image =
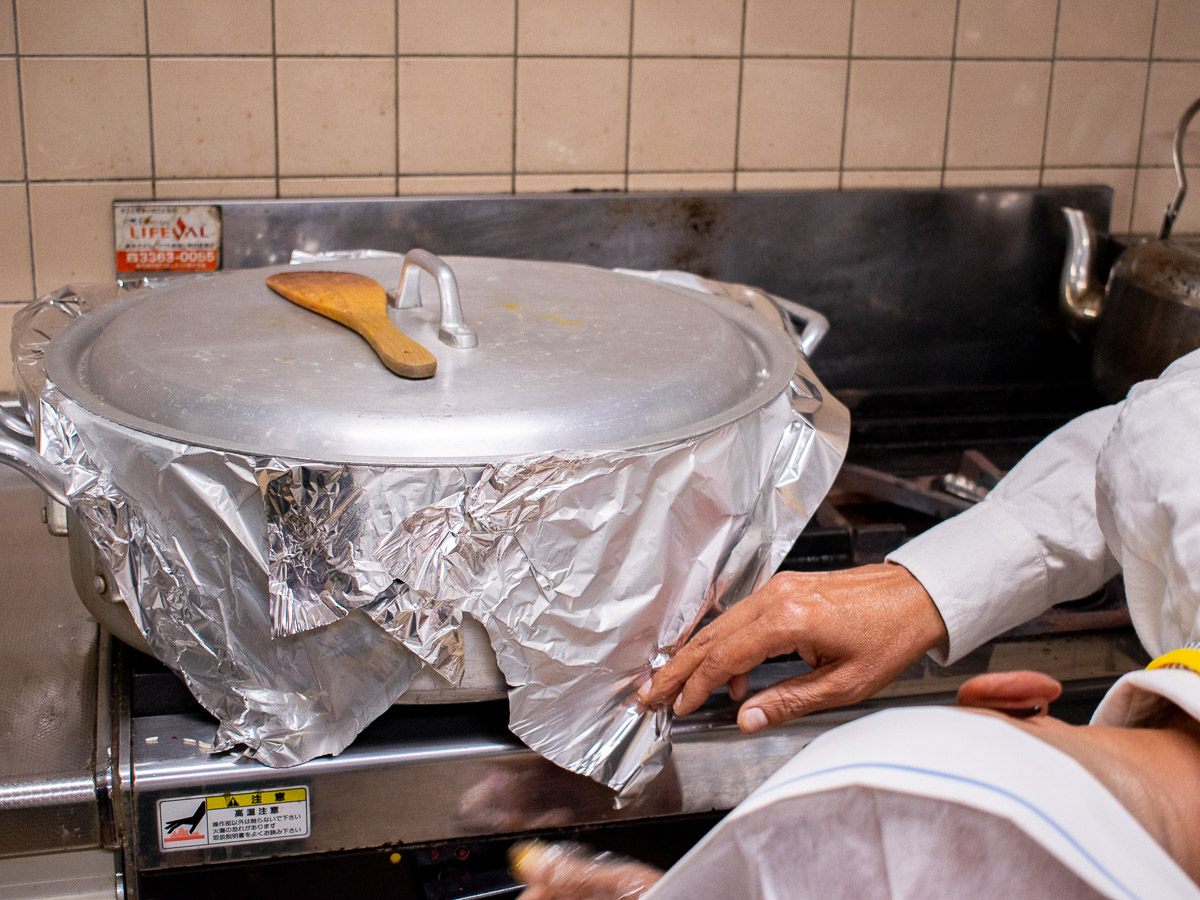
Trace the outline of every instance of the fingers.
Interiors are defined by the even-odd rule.
[[[698,632],[669,662],[653,674],[650,683],[639,691],[639,701],[650,707],[661,706],[673,700],[687,680],[703,661],[711,646],[728,634],[734,632],[755,620],[761,613],[763,606],[759,591],[736,604]]]
[[[662,871],[639,862],[609,858],[579,845],[569,843],[547,844],[537,841],[524,841],[510,847],[510,866],[515,877],[528,885],[519,900],[631,900],[642,896],[663,875]]]
[[[760,692],[744,704],[738,714],[739,728],[746,733],[753,733],[817,711],[851,704],[863,699],[873,691],[865,677],[856,677],[853,667],[835,663],[806,674],[782,681]]]
[[[749,677],[745,674],[740,674],[734,676],[729,682],[727,690],[730,698],[736,702],[741,702],[747,697],[749,690]]]
[[[791,632],[787,624],[769,616],[763,616],[742,629],[728,634],[713,642],[703,658],[683,685],[673,705],[676,714],[685,715],[700,707],[715,689],[746,673],[769,658],[783,654],[795,648]]]
[[[958,691],[958,704],[963,707],[991,709],[1021,718],[1046,714],[1049,705],[1062,694],[1062,684],[1055,679],[1038,671],[1024,671],[990,673],[974,677],[963,684]]]

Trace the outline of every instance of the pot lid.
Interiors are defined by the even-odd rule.
[[[399,280],[401,259],[371,259],[237,271],[134,292],[79,317],[55,336],[46,352],[46,375],[64,394],[90,411],[131,428],[191,444],[257,455],[336,463],[481,462],[550,451],[632,449],[694,436],[734,420],[768,402],[784,389],[796,369],[796,347],[783,329],[731,301],[695,291],[583,265],[449,256],[458,285],[465,324],[477,334],[478,346],[459,350],[440,341],[437,283],[422,272],[420,285],[423,307],[389,310],[391,322],[437,357],[437,373],[427,380],[407,380],[391,374],[357,333],[283,299],[266,286],[266,276],[281,271],[338,270],[369,276],[391,290]]]

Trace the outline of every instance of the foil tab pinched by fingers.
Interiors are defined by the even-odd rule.
[[[681,643],[706,611],[744,597],[772,574],[829,488],[844,456],[849,414],[821,389],[801,353],[790,388],[767,405],[727,425],[687,441],[630,451],[550,453],[481,466],[388,466],[324,465],[194,447],[131,430],[78,407],[47,380],[41,358],[46,344],[68,321],[121,294],[113,285],[63,289],[23,309],[14,328],[14,355],[21,398],[41,455],[61,473],[74,514],[152,653],[181,675],[201,704],[219,719],[218,750],[239,745],[268,765],[284,766],[340,751],[429,667],[452,685],[464,675],[464,617],[481,622],[510,690],[511,729],[536,752],[625,794],[635,794],[662,768],[670,751],[670,713],[639,708],[636,687]],[[769,302],[734,288],[727,296],[777,317]]]

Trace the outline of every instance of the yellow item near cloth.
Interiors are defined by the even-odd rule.
[[[1166,668],[1187,669],[1200,675],[1200,649],[1191,646],[1187,646],[1162,654],[1147,665],[1146,670],[1153,670]]]

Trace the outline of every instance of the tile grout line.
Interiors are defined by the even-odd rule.
[[[512,58],[513,62],[512,85],[512,96],[511,159],[511,178],[510,193],[516,194],[517,168],[518,91],[519,29],[519,0],[514,0],[514,13]]]
[[[277,47],[276,20],[276,5],[275,0],[270,0],[270,25],[272,72],[272,91],[274,138],[274,169],[275,195],[277,199],[282,198],[281,189],[280,154],[279,99],[278,81],[279,77]]]
[[[147,181],[146,176],[112,176],[108,177],[54,178],[28,179],[29,184],[110,184]],[[164,183],[185,182],[230,182],[275,181],[272,175],[238,175],[234,176],[170,176],[156,179]],[[393,177],[387,173],[367,174],[332,174],[313,171],[287,175],[283,179],[321,179],[329,181],[343,181]],[[450,178],[473,177],[510,177],[506,171],[418,171],[405,173],[405,177],[441,177]],[[740,170],[746,173],[829,173],[840,171],[837,166],[813,166],[809,167],[750,167]],[[965,165],[948,167],[948,172],[982,172],[999,170],[1018,172],[1039,172],[1039,165]],[[937,166],[885,166],[846,166],[845,172],[938,172]],[[620,170],[534,170],[518,172],[519,176],[622,175]],[[729,168],[702,168],[682,169],[655,168],[636,171],[631,174],[729,174]],[[1082,163],[1070,166],[1050,167],[1084,170],[1133,170],[1139,167],[1130,164]],[[26,178],[0,179],[0,185],[25,184]],[[1144,169],[1169,171],[1173,168],[1170,164],[1140,166]]]
[[[1062,0],[1057,0],[1051,47],[1050,67],[1046,103],[1046,110],[1043,129],[1043,137],[1040,156],[1038,184],[1044,186],[1045,179],[1048,138],[1050,124],[1057,56],[1057,45],[1062,6]]]
[[[741,124],[744,82],[745,46],[748,0],[742,0],[741,30],[739,44],[737,91],[735,110],[734,150],[732,172],[732,188],[735,192],[738,188],[738,176],[740,157]]]
[[[153,59],[176,60],[217,59],[222,60],[263,60],[270,59],[319,60],[392,59],[392,53],[185,53],[151,53]],[[1143,57],[1119,56],[1022,56],[1018,55],[978,56],[959,55],[957,61],[984,62],[1046,62],[1053,58],[1066,62],[1111,63],[1144,61]],[[45,53],[23,54],[26,59],[77,60],[142,59],[145,53]],[[481,58],[508,59],[514,54],[495,52],[478,52],[462,53],[444,52],[430,53],[408,52],[400,55],[406,59],[472,59]],[[747,58],[755,60],[843,60],[848,54],[797,53],[750,53]],[[683,54],[643,53],[635,55],[637,59],[662,60],[738,60],[736,54]],[[530,53],[521,55],[533,59],[626,59],[627,53]],[[950,55],[854,55],[855,60],[888,62],[907,61],[946,62]],[[1155,61],[1188,63],[1200,61],[1199,56],[1159,56]],[[13,58],[13,53],[0,53],[0,59]]]
[[[400,196],[399,185],[401,158],[400,73],[400,23],[399,0],[393,0],[393,14],[394,36],[393,46],[394,54],[393,79],[395,108],[395,128],[393,196]]]
[[[20,121],[22,167],[24,191],[26,200],[26,227],[29,243],[29,261],[30,291],[35,299],[38,294],[36,271],[36,260],[34,248],[32,201],[29,175],[26,125],[25,120],[19,31],[18,27],[16,3],[12,3],[12,18],[15,68],[17,84],[18,114]]]
[[[149,34],[148,0],[143,0],[143,14],[145,57],[147,111],[148,115],[151,193],[152,197],[157,199],[157,184],[154,119],[153,110],[153,90],[151,72],[151,58]]]
[[[632,88],[635,8],[636,0],[630,0],[629,9],[629,32],[627,62],[626,122],[623,182],[623,191],[629,192],[631,140]]]
[[[842,124],[838,168],[838,190],[844,189],[844,177],[847,133],[848,129],[848,116],[850,104],[850,95],[854,25],[855,15],[855,0],[851,0],[846,56],[846,74],[842,115],[843,119]]]
[[[950,136],[951,117],[957,60],[957,40],[961,7],[961,0],[956,0],[951,50],[949,80],[943,142],[943,150],[940,168],[939,187],[944,189],[946,185],[946,174]]]
[[[1126,224],[1126,234],[1133,234],[1134,215],[1141,176],[1143,144],[1144,140],[1153,61],[1156,38],[1157,22],[1160,0],[1156,0],[1152,19],[1151,36],[1146,65],[1146,79],[1144,87],[1142,112],[1135,161],[1134,179],[1131,189],[1129,218]],[[1110,224],[1110,231],[1114,231]]]

